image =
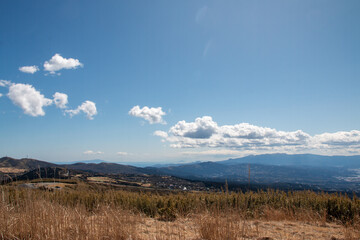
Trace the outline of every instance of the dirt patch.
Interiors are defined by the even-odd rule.
[[[113,179],[106,177],[88,177],[87,180],[94,182],[109,183],[114,183],[117,182]]]
[[[6,167],[2,167],[4,168],[0,168],[0,172],[5,173],[12,173],[16,174],[19,173],[23,173],[27,171],[27,169],[20,169],[8,167],[8,168]]]

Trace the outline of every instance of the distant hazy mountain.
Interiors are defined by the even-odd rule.
[[[99,159],[94,159],[92,160],[82,160],[78,161],[66,162],[57,162],[54,164],[62,165],[66,165],[78,163],[99,163],[106,162],[106,161]]]
[[[344,168],[334,167],[326,167],[326,168],[307,166],[282,166],[258,164],[250,164],[250,178],[254,181],[258,181],[279,182],[283,181],[290,182],[295,182],[300,181],[307,182],[311,181],[315,182],[319,180],[328,180],[326,181],[334,180],[338,176],[350,174],[352,172]],[[228,165],[212,162],[205,162],[201,163],[198,163],[181,166],[168,167],[160,168],[159,171],[170,175],[181,177],[199,179],[203,178],[210,179],[225,179],[239,181],[248,180],[249,168],[249,164],[245,163],[233,165]]]
[[[157,168],[169,167],[180,166],[198,163],[201,163],[201,161],[197,161],[195,162],[191,162],[169,163],[159,163],[147,164],[147,166]]]
[[[166,174],[178,176],[183,177],[188,177],[209,178],[214,178],[222,176],[228,175],[229,171],[229,169],[234,169],[234,168],[226,165],[214,162],[200,162],[202,163],[198,163],[179,165],[164,167],[159,168],[159,171]]]
[[[234,165],[244,163],[251,163],[268,165],[291,166],[307,166],[330,167],[341,167],[356,168],[360,168],[360,155],[350,156],[326,156],[310,154],[296,154],[292,155],[288,154],[265,154],[261,155],[250,155],[245,157],[227,160],[218,162],[219,163],[229,165]]]

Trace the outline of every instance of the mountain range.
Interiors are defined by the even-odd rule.
[[[325,167],[341,167],[356,168],[360,168],[360,155],[346,156],[329,156],[309,154],[264,154],[262,155],[251,155],[244,157],[240,158],[230,159],[223,161],[217,162],[219,163],[229,165],[233,165],[241,163],[252,163],[268,165],[289,166],[302,166]]]
[[[284,154],[266,154],[262,155],[252,155],[244,157],[215,162],[198,162],[183,164],[167,165],[161,165],[149,167],[138,167],[114,163],[110,163],[97,160],[100,163],[87,163],[81,162],[70,164],[57,164],[31,159],[16,159],[5,157],[0,159],[0,168],[11,168],[24,169],[29,171],[41,167],[58,167],[68,169],[104,174],[167,175],[186,179],[204,181],[240,183],[267,184],[281,184],[285,183],[296,184],[306,184],[318,189],[333,190],[360,191],[360,156],[325,156],[309,154],[298,154],[294,155]]]

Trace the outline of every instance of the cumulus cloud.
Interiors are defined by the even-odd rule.
[[[207,116],[203,116],[205,117],[195,119],[195,122],[188,123],[184,121],[179,121],[175,126],[171,127],[170,132],[173,135],[179,137],[206,139],[210,138],[217,130],[218,128],[217,123],[213,121],[211,117]]]
[[[71,110],[66,110],[66,111],[71,117],[78,114],[82,112],[86,114],[88,119],[90,120],[94,119],[93,118],[97,113],[96,105],[94,102],[90,101],[85,101],[79,106],[75,109]]]
[[[228,147],[237,148],[268,147],[291,145],[300,145],[305,143],[310,139],[310,135],[305,133],[300,130],[292,132],[288,132],[278,131],[274,129],[261,127],[245,123],[234,125],[226,125],[220,126],[209,116],[203,116],[205,117],[198,118],[193,122],[180,121],[168,130],[168,135],[157,133],[155,134],[172,143],[171,146],[180,148],[189,147]]]
[[[35,65],[31,66],[25,66],[19,67],[19,71],[26,73],[34,74],[35,72],[39,71],[39,68]]]
[[[45,61],[44,66],[44,70],[50,72],[51,74],[55,74],[56,71],[59,71],[63,69],[75,69],[79,67],[82,67],[83,65],[78,59],[70,58],[63,58],[60,54],[56,53],[49,61]]]
[[[48,99],[31,85],[30,84],[14,83],[10,81],[4,80],[0,80],[0,87],[5,87],[9,89],[9,91],[7,95],[12,102],[16,105],[23,109],[25,114],[36,117],[45,115],[44,107],[55,104],[57,108],[63,109],[67,109],[68,99],[68,95],[64,93],[57,92],[53,95],[53,99]],[[79,106],[75,109],[69,110],[64,111],[71,116],[76,115],[82,112],[86,114],[87,118],[91,120],[97,113],[97,111],[95,103],[91,101],[85,101]],[[4,95],[0,94],[0,97]]]
[[[104,152],[98,151],[86,150],[88,151],[83,152],[83,154],[88,155],[99,155],[104,154]]]
[[[306,133],[301,130],[293,131],[281,131],[271,128],[252,125],[248,123],[243,123],[232,125],[227,125],[219,126],[210,116],[206,116],[198,118],[193,122],[180,121],[170,128],[168,132],[160,131],[155,131],[153,135],[161,137],[163,142],[169,142],[171,147],[178,148],[218,148],[247,151],[288,152],[325,151],[340,152],[345,150],[349,152],[356,152],[360,153],[360,131],[354,130],[347,132],[343,131],[334,133],[325,133],[313,136]]]
[[[36,117],[37,116],[44,116],[45,114],[43,107],[48,106],[52,104],[52,100],[45,97],[31,85],[18,83],[19,84],[11,84],[9,87],[9,92],[7,95],[13,103],[23,109],[25,114]]]
[[[325,133],[317,135],[314,136],[314,141],[315,143],[329,146],[355,146],[360,147],[360,131],[356,130],[353,130],[348,132],[342,131],[337,132],[333,133]]]
[[[166,124],[162,117],[163,116],[167,114],[161,110],[163,109],[160,107],[154,108],[152,107],[150,108],[146,106],[142,108],[141,108],[138,106],[134,106],[128,113],[129,115],[142,118],[146,120],[151,124],[159,123],[162,124]]]
[[[53,100],[56,106],[57,107],[62,109],[67,108],[68,100],[68,95],[63,93],[56,92],[53,96]]]

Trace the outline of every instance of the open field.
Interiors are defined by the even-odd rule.
[[[275,191],[271,190],[255,192],[237,193],[221,192],[217,193],[199,192],[140,192],[118,190],[102,185],[87,184],[83,182],[68,184],[63,183],[52,183],[63,186],[61,189],[50,189],[42,188],[36,189],[24,188],[20,185],[1,186],[0,193],[0,239],[7,239],[185,239],[207,239],[211,240],[226,239],[287,239],[360,239],[360,200],[355,197],[351,198],[336,194],[318,194],[310,191],[290,192]]]

